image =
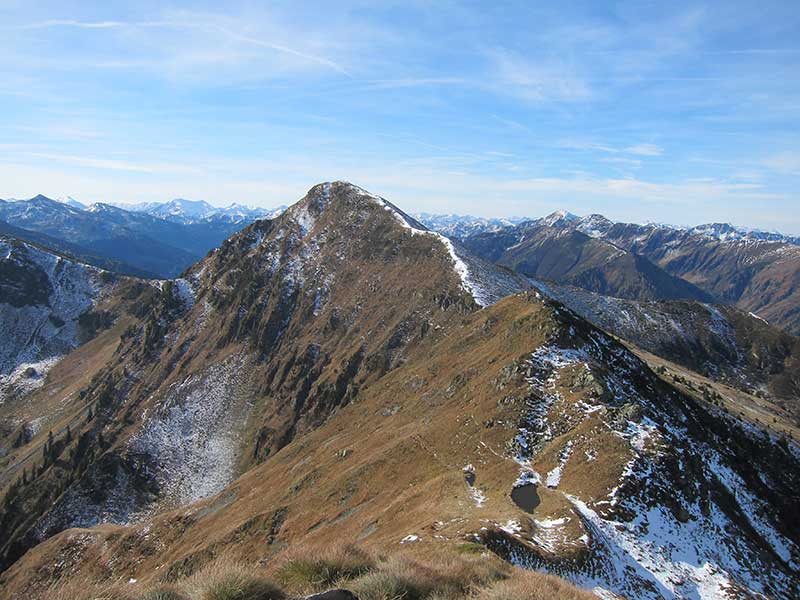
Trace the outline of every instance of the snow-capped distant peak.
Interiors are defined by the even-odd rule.
[[[495,232],[508,227],[512,227],[529,219],[518,217],[480,217],[468,215],[446,214],[414,213],[413,217],[430,229],[452,238],[465,238],[471,235]]]
[[[578,222],[581,218],[565,210],[558,210],[541,219],[541,225],[552,226],[560,225]]]
[[[155,216],[170,216],[188,218],[203,218],[220,210],[203,200],[190,200],[177,198],[162,204],[148,211]]]
[[[709,223],[692,226],[682,226],[662,223],[646,222],[646,226],[663,229],[669,229],[684,232],[688,234],[701,236],[724,243],[746,241],[763,241],[788,243],[796,246],[800,244],[800,236],[785,235],[776,231],[766,231],[752,228],[737,226],[730,223]]]
[[[281,206],[275,209],[267,209],[235,203],[223,208],[215,206],[204,200],[191,200],[179,198],[166,202],[146,202],[131,204],[114,204],[118,207],[128,211],[145,213],[158,218],[185,224],[189,224],[212,219],[222,219],[237,222],[252,221],[263,218],[273,218],[282,212],[287,207]]]
[[[126,213],[127,211],[111,204],[100,202],[96,202],[83,209],[87,212],[106,215],[112,217],[117,217]]]
[[[607,233],[610,228],[615,224],[612,221],[600,214],[591,214],[580,219],[577,224],[577,229],[583,233],[591,237],[601,237]]]
[[[761,231],[763,230],[735,226],[729,223],[708,223],[685,229],[691,233],[702,235],[724,242],[738,241],[746,239],[753,240],[776,241],[785,241],[796,244],[797,240],[781,234],[777,232]]]
[[[62,196],[54,199],[58,202],[77,209],[82,210],[86,209],[86,205],[82,203],[70,196]]]

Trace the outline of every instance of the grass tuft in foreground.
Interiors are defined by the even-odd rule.
[[[286,597],[282,589],[265,577],[259,574],[257,569],[251,568],[241,563],[224,559],[220,559],[207,566],[191,577],[183,587],[187,590],[189,597],[194,600],[284,600]]]
[[[403,554],[386,557],[375,556],[355,547],[345,545],[326,549],[304,548],[293,551],[272,567],[251,566],[225,558],[215,560],[193,575],[170,585],[156,584],[152,587],[137,585],[71,585],[52,589],[47,598],[55,600],[285,600],[339,587],[350,590],[361,600],[597,600],[592,593],[577,588],[557,577],[515,568],[487,554],[479,554],[471,547],[468,552],[457,551],[446,557],[424,560]]]
[[[340,582],[345,582],[363,575],[373,570],[376,566],[374,558],[363,551],[351,545],[342,545],[325,549],[307,549],[291,552],[280,567],[276,570],[275,576],[278,581],[294,592],[303,594],[321,591],[335,586]]]
[[[137,600],[189,600],[189,597],[183,593],[177,588],[173,586],[166,586],[162,585],[153,588],[142,594],[137,597]]]

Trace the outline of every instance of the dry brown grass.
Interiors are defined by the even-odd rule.
[[[474,596],[475,600],[596,600],[596,596],[590,592],[578,588],[557,577],[540,573],[514,569],[512,576],[478,591]]]
[[[478,557],[453,556],[440,560],[423,562],[406,556],[393,556],[385,560],[379,562],[376,569],[352,582],[351,588],[361,600],[389,600],[456,599],[469,597],[474,590],[498,580],[506,576],[507,569],[496,562]]]
[[[429,334],[419,358],[385,375],[381,385],[365,386],[361,399],[342,407],[334,418],[310,434],[302,436],[239,479],[229,501],[212,510],[214,498],[190,509],[190,518],[177,519],[173,513],[160,514],[147,524],[150,539],[159,539],[160,549],[157,553],[140,537],[118,537],[107,542],[100,535],[92,545],[112,571],[105,576],[126,580],[132,576],[144,583],[169,556],[172,561],[163,572],[178,573],[185,558],[215,555],[229,547],[244,560],[268,558],[285,544],[292,548],[300,543],[331,545],[342,539],[362,539],[372,547],[398,550],[397,542],[413,531],[432,539],[431,523],[447,523],[437,534],[457,542],[480,528],[487,517],[502,522],[515,517],[518,509],[504,496],[518,475],[517,464],[501,456],[506,442],[515,435],[514,424],[523,405],[498,403],[495,380],[504,368],[541,341],[549,324],[549,312],[540,305],[515,297],[492,308],[492,315],[471,318]],[[41,580],[32,575],[61,560],[63,545],[57,537],[26,557],[4,578],[12,594],[41,590]],[[485,508],[476,507],[464,482],[462,467],[469,462],[482,464],[477,482],[489,499]],[[274,519],[267,512],[283,506],[292,507],[276,524],[276,545],[265,548],[262,527],[251,524]],[[70,576],[84,580],[94,575],[91,560],[82,558]],[[522,378],[512,378],[504,385],[503,394],[519,397],[527,385]],[[131,533],[140,534],[144,525],[131,527]],[[400,408],[386,417],[386,409]],[[486,421],[499,424],[486,429]],[[87,549],[81,555],[92,558]]]
[[[45,597],[49,600],[135,600],[135,596],[120,583],[106,584],[90,583],[73,580],[63,584],[60,581],[52,585],[47,591]]]
[[[175,586],[167,585],[160,585],[146,591],[146,592],[138,596],[136,600],[189,600],[188,596]]]
[[[304,547],[290,552],[275,572],[276,579],[294,593],[306,594],[327,589],[336,584],[362,576],[375,568],[375,558],[364,551],[350,544],[341,544],[325,548],[317,547]]]
[[[257,569],[224,557],[211,563],[197,573],[188,578],[179,588],[184,589],[192,600],[282,600],[286,597],[283,591],[268,579],[258,574]]]
[[[595,597],[590,593],[579,589],[556,577],[514,568],[488,555],[453,553],[425,560],[406,554],[378,557],[351,545],[342,545],[324,549],[305,547],[293,551],[274,568],[273,574],[287,589],[290,598],[339,587],[351,590],[362,600],[588,600]],[[285,600],[288,594],[270,581],[262,567],[248,565],[225,556],[207,565],[195,574],[173,584],[141,589],[122,585],[95,586],[73,583],[51,590],[47,600]]]

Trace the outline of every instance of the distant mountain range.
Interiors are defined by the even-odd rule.
[[[508,227],[528,223],[551,226],[570,226],[592,237],[601,237],[613,226],[618,224],[599,214],[592,214],[581,217],[564,210],[558,210],[542,218],[520,217],[498,218],[477,217],[468,215],[417,213],[413,216],[431,229],[452,237],[463,237],[489,231],[495,231]],[[729,223],[709,223],[693,226],[680,226],[658,223],[647,223],[641,226],[650,229],[661,229],[679,231],[700,235],[725,242],[745,240],[785,242],[800,246],[800,237],[733,225]]]
[[[121,208],[112,204],[97,203],[87,206],[70,197],[54,200],[41,195],[28,200],[0,201],[0,229],[13,228],[15,237],[48,246],[77,257],[90,264],[125,274],[150,277],[174,277],[244,226],[260,218],[271,218],[283,209],[268,210],[235,205],[224,208],[216,208],[202,201],[175,200],[163,203],[151,203]]]
[[[416,213],[412,216],[427,227],[449,237],[461,238],[466,236],[489,231],[495,231],[521,223],[530,219],[523,217],[495,218],[467,216],[452,214],[447,215],[426,213]]]
[[[125,210],[144,213],[170,221],[186,224],[214,221],[250,222],[263,218],[273,218],[285,210],[286,205],[273,209],[256,208],[234,203],[226,207],[216,207],[203,200],[174,199],[167,202],[160,203],[156,202],[133,204],[116,203],[114,205]]]
[[[658,224],[616,223],[599,214],[580,217],[565,211],[558,211],[542,218],[529,220],[503,227],[474,225],[467,234],[457,238],[473,253],[526,275],[580,287],[593,292],[633,300],[674,299],[691,299],[732,304],[746,311],[752,312],[793,334],[800,334],[800,238],[717,223],[684,228]],[[427,222],[433,229],[440,220],[427,216]],[[452,230],[453,217],[448,217],[448,224],[442,231]],[[465,217],[463,222],[476,223],[473,217]]]

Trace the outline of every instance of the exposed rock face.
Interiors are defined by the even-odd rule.
[[[39,385],[50,368],[63,356],[75,348],[88,333],[86,326],[91,319],[91,309],[113,289],[115,277],[108,273],[15,239],[0,236],[0,337],[3,341],[0,347],[0,405],[8,398],[27,393]]]
[[[536,284],[549,295],[560,300],[586,319],[645,350],[715,380],[750,393],[765,394],[779,401],[796,419],[800,418],[800,339],[745,312],[730,306],[681,301],[665,302],[639,302],[608,297],[570,286]]]

